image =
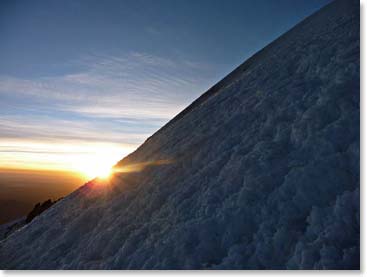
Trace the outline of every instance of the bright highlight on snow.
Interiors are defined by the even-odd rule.
[[[155,166],[172,164],[174,160],[170,160],[166,159],[164,160],[148,161],[146,162],[136,163],[123,166],[120,166],[118,165],[113,168],[113,172],[125,173],[134,172],[139,172],[143,170],[145,168],[149,166]]]

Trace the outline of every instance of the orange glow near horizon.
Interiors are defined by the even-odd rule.
[[[73,172],[77,173],[87,181],[96,177],[103,178],[108,178],[112,171],[112,167],[120,160],[136,148],[132,145],[124,145],[112,143],[89,142],[49,141],[21,140],[12,140],[0,139],[0,149],[6,149],[8,150],[0,153],[0,168],[23,170],[49,170]]]

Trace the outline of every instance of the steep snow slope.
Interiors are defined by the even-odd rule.
[[[2,242],[0,248],[0,268],[17,269],[227,269],[359,269],[359,1],[337,1],[307,19],[254,56],[202,96],[173,120],[151,137],[136,151],[124,159],[115,167],[122,171],[116,174],[108,185],[94,180],[80,188]]]

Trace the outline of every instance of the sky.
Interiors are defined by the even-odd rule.
[[[65,170],[80,172],[89,177],[102,172],[133,150],[180,111],[245,60],[304,18],[329,2],[325,0],[247,0],[143,0],[116,0],[12,1],[2,0],[0,6],[0,168]]]

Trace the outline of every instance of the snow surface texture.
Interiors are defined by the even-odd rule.
[[[337,1],[307,19],[255,55],[205,94],[150,138],[136,151],[121,161],[117,167],[124,169],[134,168],[134,172],[116,173],[110,184],[104,185],[96,181],[89,182],[0,243],[0,268],[13,269],[359,269],[359,9],[359,1]]]

